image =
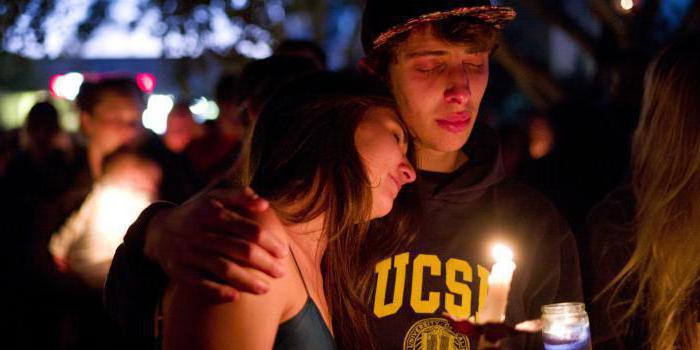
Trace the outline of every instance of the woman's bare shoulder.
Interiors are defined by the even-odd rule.
[[[171,283],[167,288],[163,298],[164,334],[164,349],[202,348],[208,349],[272,348],[278,324],[288,319],[301,309],[306,300],[306,292],[298,277],[298,272],[290,254],[289,255],[281,260],[285,273],[282,277],[273,278],[253,268],[237,266],[230,266],[231,274],[240,276],[244,274],[260,280],[269,287],[267,293],[256,295],[242,292],[236,300],[223,303],[219,302],[206,293],[202,288],[179,282]],[[285,229],[274,216],[264,218],[268,223],[262,228],[286,243],[289,240]]]

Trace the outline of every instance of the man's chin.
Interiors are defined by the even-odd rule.
[[[422,143],[422,146],[418,148],[426,148],[430,150],[435,152],[446,153],[450,153],[458,151],[462,149],[466,143],[468,139],[468,135],[464,136],[450,135],[441,139],[433,140],[430,142]]]

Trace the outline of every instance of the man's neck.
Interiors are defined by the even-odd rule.
[[[445,152],[435,150],[424,147],[418,146],[416,150],[418,166],[419,170],[443,173],[449,173],[453,172],[468,161],[468,157],[460,150]]]

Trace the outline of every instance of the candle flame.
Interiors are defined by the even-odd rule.
[[[497,262],[514,260],[513,259],[513,253],[511,249],[507,246],[501,243],[497,243],[492,249],[492,254],[494,258]]]
[[[623,10],[628,11],[632,10],[632,9],[634,6],[634,2],[631,0],[621,0],[620,3],[621,6]]]
[[[576,335],[571,328],[561,324],[557,323],[553,323],[549,329],[545,330],[545,333],[550,337],[555,338],[559,340],[568,340],[575,339]]]

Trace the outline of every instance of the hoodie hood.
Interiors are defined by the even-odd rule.
[[[418,177],[417,188],[423,200],[428,201],[448,202],[452,203],[459,202],[469,202],[480,196],[489,188],[505,178],[505,172],[501,160],[499,139],[495,130],[484,124],[477,122],[468,141],[462,149],[469,158],[467,162],[454,172],[448,175],[449,180],[440,184],[420,178],[427,172],[420,172]]]

